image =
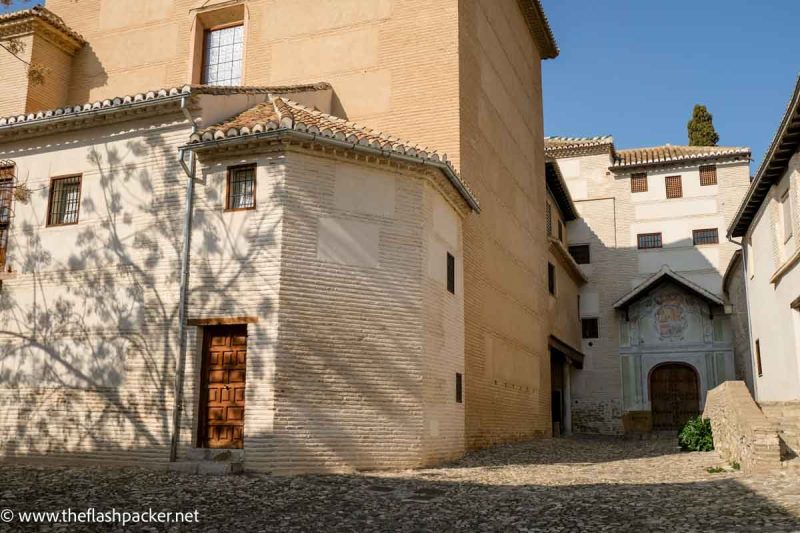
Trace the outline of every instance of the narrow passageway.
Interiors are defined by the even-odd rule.
[[[221,526],[230,531],[684,531],[794,531],[800,529],[800,475],[785,471],[750,476],[727,467],[715,453],[681,453],[671,440],[634,441],[606,438],[563,438],[502,446],[473,453],[456,463],[436,468],[407,471],[286,477],[255,474],[221,477],[189,475],[133,468],[67,467],[39,467],[5,464],[0,471],[3,505],[14,510],[97,509],[179,511],[198,509],[200,525],[133,524],[125,528],[131,531],[217,531]],[[72,524],[70,531],[109,531],[108,524]],[[20,524],[0,524],[0,530],[26,531]],[[710,473],[712,467],[724,467],[724,472]],[[41,530],[39,525],[26,530]]]

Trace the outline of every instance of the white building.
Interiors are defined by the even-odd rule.
[[[800,400],[800,280],[798,233],[800,227],[797,192],[800,180],[800,79],[796,87],[780,125],[740,207],[728,229],[729,238],[741,239],[745,252],[745,269],[754,368],[755,398],[759,403],[795,401]]]
[[[572,374],[572,423],[574,431],[613,434],[675,428],[702,410],[707,390],[737,374],[730,309],[723,290],[723,273],[738,246],[720,239],[749,183],[749,148],[670,146],[617,150],[611,137],[581,138],[546,138],[546,154],[556,159],[581,217],[568,224],[569,247],[589,281],[580,291],[584,368]]]

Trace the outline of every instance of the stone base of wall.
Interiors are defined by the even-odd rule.
[[[572,429],[574,433],[609,435],[619,435],[623,434],[622,408],[620,402],[616,400],[605,400],[573,399],[572,404]]]
[[[781,447],[781,459],[785,461],[796,461],[800,456],[800,401],[790,401],[788,402],[760,402],[759,406],[767,419],[777,427],[778,431],[779,442]]]
[[[726,462],[739,463],[743,471],[748,472],[769,470],[781,467],[780,448],[776,426],[760,411],[743,381],[727,381],[708,392],[703,416],[711,420],[715,448]]]

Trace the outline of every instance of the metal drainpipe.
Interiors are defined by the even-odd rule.
[[[742,254],[742,262],[744,278],[743,282],[745,291],[745,305],[747,312],[748,342],[751,353],[750,362],[751,366],[753,389],[753,395],[757,398],[757,370],[754,365],[755,349],[755,342],[752,334],[751,309],[749,295],[748,279],[747,260],[747,252],[743,237],[742,242],[735,242],[730,236],[726,236],[728,241],[740,247]]]
[[[181,260],[180,287],[178,317],[178,332],[179,350],[175,373],[175,382],[172,433],[169,462],[175,462],[180,438],[181,408],[183,397],[183,388],[186,354],[186,306],[188,287],[190,244],[193,201],[194,178],[196,169],[195,156],[193,150],[181,148],[179,152],[179,161],[187,176],[184,222],[182,235],[183,241]],[[191,125],[193,134],[197,127],[188,109],[188,98],[184,96],[181,100],[181,110]],[[185,151],[188,151],[190,157],[188,167],[184,157]]]

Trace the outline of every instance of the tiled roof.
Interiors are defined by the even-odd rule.
[[[517,0],[530,31],[538,47],[543,59],[551,59],[558,56],[559,50],[553,33],[540,0]]]
[[[746,234],[755,216],[773,184],[780,180],[785,172],[789,161],[800,147],[800,77],[799,75],[783,116],[766,153],[734,218],[728,229],[728,235],[732,237],[740,237]]]
[[[78,33],[73,30],[57,15],[43,6],[36,6],[29,9],[15,11],[0,15],[0,25],[13,22],[21,21],[29,17],[35,17],[47,23],[72,38],[80,44],[86,44],[85,39]]]
[[[194,144],[219,141],[256,135],[279,130],[296,132],[313,135],[320,139],[369,148],[380,152],[388,157],[402,156],[423,163],[433,164],[443,169],[470,206],[477,210],[479,206],[474,194],[466,183],[462,180],[444,154],[440,155],[436,151],[409,141],[400,139],[310,108],[281,96],[273,95],[267,102],[259,104],[222,123],[202,129],[190,136],[190,144]]]
[[[614,154],[614,141],[613,137],[609,135],[604,136],[586,137],[571,137],[553,136],[544,138],[545,153],[549,156],[554,157],[564,157],[605,153],[609,152]]]
[[[615,309],[626,308],[632,303],[648,292],[652,288],[666,280],[670,280],[678,284],[699,296],[712,304],[720,305],[724,305],[724,301],[719,297],[693,282],[670,269],[668,266],[664,265],[658,272],[654,273],[625,295],[615,302],[613,306]]]
[[[126,106],[146,102],[154,102],[171,97],[204,94],[220,95],[231,94],[284,94],[317,90],[326,90],[332,87],[327,83],[321,83],[286,86],[234,86],[230,87],[199,85],[187,85],[180,87],[165,88],[72,106],[7,117],[0,117],[0,129],[24,123],[31,124],[49,119],[60,117],[76,116],[94,111],[112,108],[122,108]]]
[[[750,148],[743,147],[697,146],[678,146],[667,144],[662,146],[617,150],[614,160],[613,167],[618,168],[687,161],[706,159],[714,159],[734,157],[750,157]]]

